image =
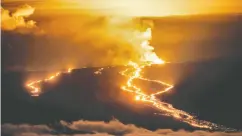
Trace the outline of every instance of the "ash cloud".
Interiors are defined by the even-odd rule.
[[[138,127],[133,124],[124,124],[121,122],[117,120],[111,120],[110,122],[96,121],[92,121],[78,120],[80,121],[75,121],[71,123],[68,123],[64,121],[61,121],[60,124],[64,127],[68,128],[74,132],[76,132],[71,134],[67,134],[62,131],[54,129],[49,126],[45,125],[32,125],[22,124],[18,125],[10,124],[4,124],[0,127],[2,127],[2,133],[3,135],[14,136],[112,136],[116,135],[127,136],[241,136],[242,132],[235,132],[231,133],[221,132],[211,132],[199,130],[191,132],[183,130],[175,131],[174,131],[170,129],[158,129],[154,131],[150,130],[140,127]],[[78,133],[78,131],[84,131],[88,133],[84,134],[86,133]]]

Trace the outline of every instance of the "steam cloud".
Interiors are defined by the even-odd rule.
[[[109,122],[106,123],[101,121],[90,121],[78,120],[80,121],[75,121],[71,123],[68,123],[64,121],[61,121],[60,124],[64,127],[69,129],[76,133],[70,134],[65,134],[63,130],[57,130],[50,127],[46,125],[33,125],[23,124],[19,125],[9,124],[3,124],[2,127],[2,135],[19,136],[73,136],[112,136],[116,135],[129,136],[241,136],[242,132],[233,133],[217,132],[210,132],[198,130],[193,132],[186,131],[184,130],[174,131],[170,129],[158,129],[154,131],[149,130],[144,128],[138,127],[132,124],[124,124],[121,122],[117,120],[113,120]]]

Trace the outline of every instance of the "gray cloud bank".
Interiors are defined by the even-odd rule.
[[[2,130],[2,136],[113,136],[117,135],[126,136],[241,136],[242,132],[235,132],[231,133],[221,132],[211,132],[199,130],[191,132],[183,130],[175,131],[174,131],[170,129],[158,129],[154,131],[149,130],[141,127],[138,127],[133,124],[124,124],[121,122],[117,120],[111,120],[110,122],[96,121],[92,121],[78,120],[80,121],[75,121],[71,123],[68,123],[64,121],[61,121],[60,123],[62,127],[70,130],[74,132],[70,133],[66,133],[62,130],[57,130],[46,125],[36,125],[22,124],[18,125],[12,124],[4,124],[1,126]],[[78,131],[83,132],[81,133]],[[87,134],[82,133],[84,132]]]

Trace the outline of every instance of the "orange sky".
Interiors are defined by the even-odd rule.
[[[3,6],[11,8],[11,7],[23,4],[28,4],[34,7],[38,10],[43,10],[43,12],[56,12],[60,13],[60,11],[67,13],[69,11],[73,11],[72,8],[77,13],[84,9],[91,13],[100,14],[116,14],[128,16],[160,16],[179,15],[202,14],[226,13],[242,13],[242,0],[30,0],[2,0]],[[66,8],[68,10],[62,10]]]

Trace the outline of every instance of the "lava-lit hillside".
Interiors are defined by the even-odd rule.
[[[133,96],[128,93],[121,90],[119,86],[127,80],[119,72],[125,67],[106,67],[98,74],[94,74],[99,68],[91,68],[73,69],[70,74],[63,74],[51,82],[46,82],[41,85],[43,92],[39,97],[32,97],[28,94],[25,82],[31,78],[44,75],[48,72],[9,72],[3,73],[2,90],[2,122],[5,123],[11,122],[20,123],[24,122],[37,124],[42,123],[55,123],[61,120],[71,121],[80,119],[93,120],[109,120],[116,118],[126,123],[132,123],[141,126],[147,127],[151,129],[162,128],[169,128],[178,129],[182,128],[189,129],[193,129],[189,125],[185,124],[163,115],[157,115],[155,110],[144,104],[134,100]],[[217,60],[212,61],[189,63],[172,63],[160,66],[153,66],[145,69],[143,75],[153,79],[159,79],[174,84],[174,89],[158,98],[170,103],[175,107],[183,110],[198,116],[199,119],[206,120],[227,126],[239,129],[242,127],[241,118],[242,111],[240,107],[230,105],[238,105],[242,102],[240,98],[242,94],[239,90],[241,90],[240,82],[242,78],[242,61]],[[143,81],[135,80],[134,82],[148,92],[155,91],[163,87],[155,84],[151,84]],[[225,100],[230,97],[234,97],[229,101]]]

